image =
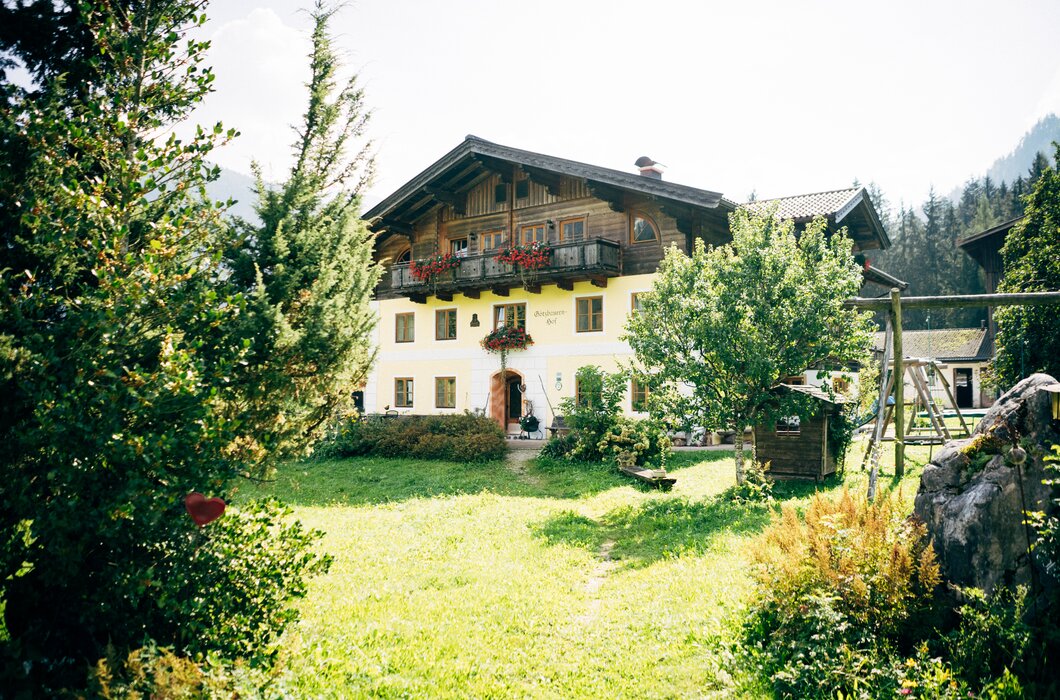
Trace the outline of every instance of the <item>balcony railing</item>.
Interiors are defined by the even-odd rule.
[[[458,266],[434,277],[429,283],[415,279],[411,274],[409,262],[391,265],[381,281],[378,290],[379,295],[387,297],[406,296],[414,298],[437,294],[441,295],[470,290],[517,286],[521,284],[518,271],[510,265],[497,260],[498,250],[460,257]],[[536,276],[537,284],[569,282],[588,280],[598,281],[621,274],[621,246],[614,241],[602,239],[551,244],[552,253],[549,265],[539,270]]]

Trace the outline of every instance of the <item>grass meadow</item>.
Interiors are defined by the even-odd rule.
[[[736,504],[719,495],[735,483],[732,451],[679,452],[668,465],[678,483],[666,494],[634,483],[611,468],[534,460],[517,469],[503,463],[469,465],[393,458],[310,462],[287,465],[272,483],[244,491],[244,497],[274,496],[291,504],[303,522],[326,533],[320,546],[335,558],[329,574],[316,580],[301,605],[304,619],[286,637],[281,664],[281,691],[297,697],[653,698],[692,697],[768,697],[751,672],[733,659],[741,610],[752,590],[748,570],[750,544],[784,503],[803,507],[815,490],[865,489],[868,477],[858,470],[864,443],[854,442],[846,476],[822,484],[778,483],[775,505]],[[893,451],[887,443],[881,484],[900,489],[910,509],[928,447],[907,449],[907,475],[900,483],[893,479]]]

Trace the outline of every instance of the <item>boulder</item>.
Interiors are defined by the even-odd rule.
[[[914,514],[925,523],[946,579],[960,586],[979,588],[989,593],[998,585],[1056,585],[1056,580],[1045,573],[1044,562],[1032,561],[1028,540],[1033,541],[1034,532],[1025,525],[1025,511],[1049,511],[1057,508],[1050,498],[1050,487],[1042,483],[1048,476],[1043,458],[1049,454],[1048,446],[1060,442],[1058,427],[1051,414],[1051,396],[1040,388],[1057,382],[1046,374],[1035,374],[1021,381],[994,404],[974,430],[971,438],[948,442],[924,469],[915,502]],[[1025,462],[1017,464],[1022,454],[1011,449],[1019,444],[1026,452]]]

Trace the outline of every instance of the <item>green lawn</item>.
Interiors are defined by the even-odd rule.
[[[668,494],[640,487],[606,467],[579,467],[537,462],[518,474],[503,464],[465,465],[397,459],[365,459],[296,464],[283,469],[274,484],[249,490],[243,496],[274,495],[294,505],[299,519],[328,533],[321,546],[336,558],[329,575],[316,580],[303,606],[303,622],[287,636],[284,692],[298,697],[543,697],[550,698],[762,696],[752,677],[728,662],[737,616],[748,594],[747,545],[774,515],[772,507],[736,505],[714,497],[733,484],[732,452],[680,452],[669,466],[678,483]],[[913,448],[902,492],[910,504],[927,448]],[[803,505],[816,488],[813,484],[782,484],[777,488],[782,501]],[[845,481],[853,489],[864,490],[867,478],[855,468]],[[854,443],[849,463],[859,463],[862,443]],[[842,487],[837,479],[819,487],[828,491]]]

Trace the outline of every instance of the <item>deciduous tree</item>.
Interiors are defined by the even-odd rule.
[[[690,257],[672,247],[662,263],[651,293],[645,295],[640,313],[630,316],[626,336],[635,352],[639,369],[654,389],[650,403],[655,414],[713,428],[730,428],[736,431],[736,474],[739,484],[744,480],[743,430],[746,426],[787,415],[806,414],[810,407],[804,394],[772,391],[784,378],[820,366],[841,366],[864,357],[871,345],[869,315],[843,307],[844,300],[858,294],[862,273],[853,258],[851,241],[843,232],[827,238],[824,219],[816,219],[797,235],[792,222],[740,210],[731,216],[732,243],[710,248],[698,239]]]
[[[1060,291],[1060,174],[1044,157],[1035,165],[1040,168],[1040,175],[1026,201],[1025,217],[1007,234],[1001,253],[1004,264],[1004,276],[999,286],[998,292]],[[998,324],[996,374],[999,385],[1005,389],[1033,372],[1044,372],[1060,377],[1060,317],[1053,306],[999,307],[995,313]],[[1056,144],[1056,157],[1060,157],[1060,144]]]

